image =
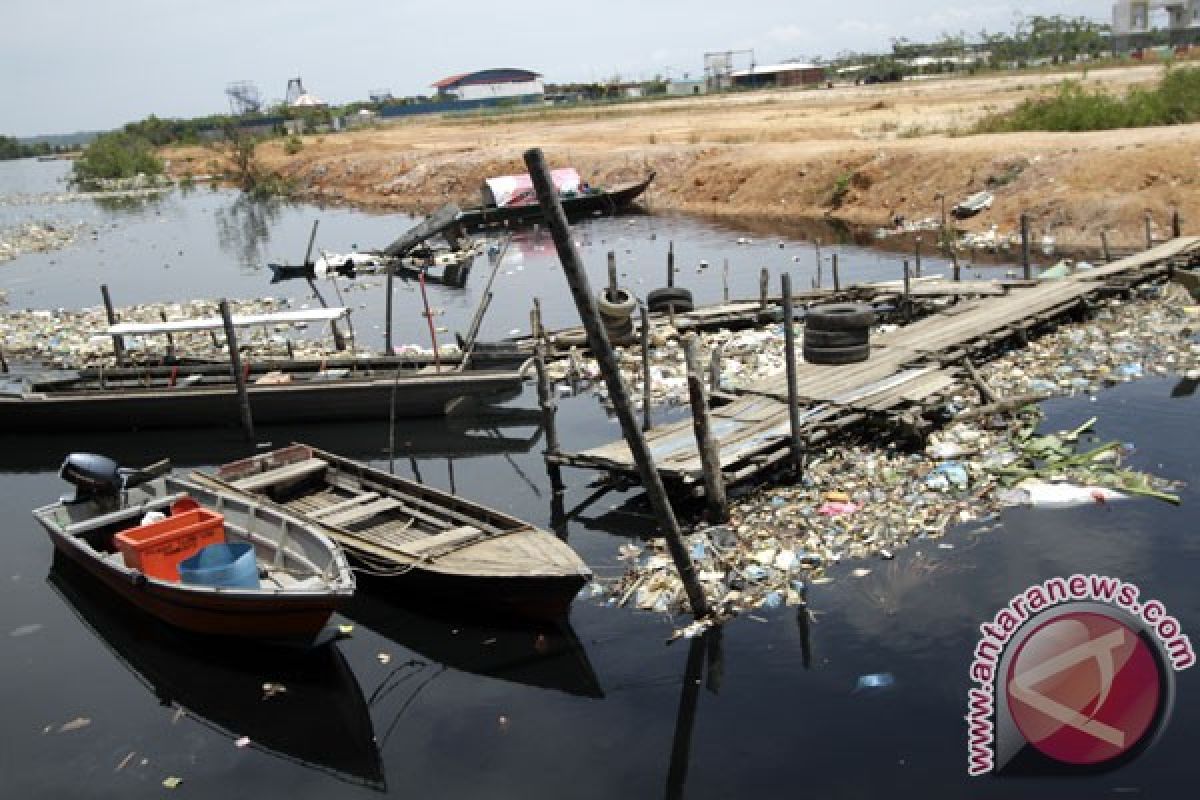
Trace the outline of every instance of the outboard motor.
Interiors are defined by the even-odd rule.
[[[65,504],[77,504],[90,501],[95,501],[103,505],[116,506],[120,491],[124,488],[125,478],[117,462],[105,456],[88,453],[73,453],[68,455],[60,471],[60,477],[75,487],[74,497],[64,497],[61,501]]]

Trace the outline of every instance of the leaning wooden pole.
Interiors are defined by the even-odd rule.
[[[686,364],[688,390],[694,429],[702,465],[706,504],[710,520],[715,523],[724,522],[728,517],[728,504],[717,439],[713,434],[708,405],[703,379],[703,369],[699,352],[699,340],[695,333],[688,333],[683,338],[683,346]]]
[[[100,288],[105,309],[107,321],[109,326],[117,325],[117,319],[107,285],[102,284]],[[113,334],[112,338],[115,358],[118,365],[125,364],[125,350],[123,336]]]
[[[1153,226],[1152,214],[1150,212],[1146,212],[1144,217],[1146,248],[1150,249],[1154,247]]]
[[[1172,238],[1178,238],[1182,236],[1182,229],[1180,212],[1178,208],[1173,209],[1171,221],[1172,231]]]
[[[671,556],[678,570],[694,615],[702,618],[710,613],[708,604],[698,580],[695,568],[684,545],[681,532],[651,452],[637,425],[616,358],[601,320],[586,272],[571,239],[570,231],[541,149],[534,148],[525,152],[524,158],[543,212],[552,233],[556,249],[587,336],[588,344],[605,380],[613,407],[650,502],[661,527]]]
[[[1101,230],[1100,234],[1103,253],[1105,263],[1111,263],[1112,257],[1106,230]]]
[[[840,281],[838,255],[837,251],[831,254],[831,273],[833,284],[834,293],[840,293]]]
[[[229,351],[229,358],[235,382],[242,426],[248,440],[254,440],[254,433],[252,413],[247,390],[246,375],[243,369],[236,337],[236,333],[228,301],[222,298],[218,304],[223,321],[227,347]]]
[[[394,291],[394,275],[395,267],[387,263],[386,268],[385,291],[385,354],[390,357],[394,355],[393,342],[393,313]]]
[[[803,453],[800,429],[799,408],[797,393],[797,371],[792,291],[790,274],[785,272],[781,276],[781,294],[782,298],[786,372],[787,378],[789,423],[790,423],[790,439],[793,462],[798,477],[802,474],[803,464]]]

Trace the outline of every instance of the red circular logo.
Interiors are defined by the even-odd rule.
[[[1078,765],[1097,764],[1121,756],[1137,746],[1155,721],[1162,698],[1158,661],[1144,640],[1120,620],[1097,612],[1072,612],[1058,616],[1038,627],[1022,642],[1010,664],[1005,685],[1012,719],[1025,740],[1045,755],[1060,762]]]

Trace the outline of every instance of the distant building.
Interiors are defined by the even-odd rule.
[[[785,64],[759,66],[732,72],[731,76],[733,88],[776,88],[817,85],[826,80],[826,72],[824,68],[816,65],[800,63],[783,63]]]
[[[441,99],[463,101],[514,98],[540,97],[544,95],[542,76],[538,73],[522,69],[498,68],[451,76],[432,84]]]
[[[667,86],[667,95],[678,96],[697,95],[706,93],[707,87],[707,82],[703,79],[683,79],[670,81]]]
[[[1168,30],[1177,31],[1193,28],[1200,28],[1200,0],[1120,0],[1113,5],[1113,34],[1120,36],[1147,32],[1150,28],[1150,10],[1166,9],[1168,19]]]

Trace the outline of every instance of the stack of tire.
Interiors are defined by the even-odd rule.
[[[803,357],[806,362],[818,364],[839,365],[867,361],[870,353],[870,328],[875,322],[875,313],[869,305],[852,303],[839,303],[819,306],[810,309],[805,319],[805,330],[803,342]]]
[[[627,290],[619,288],[614,292],[609,289],[602,290],[597,297],[597,306],[611,343],[615,345],[626,345],[634,342],[632,315],[637,306],[636,298]]]
[[[686,313],[694,310],[693,294],[688,289],[679,287],[666,287],[653,290],[648,293],[646,300],[648,310],[652,313],[662,313],[670,311],[678,313]]]

